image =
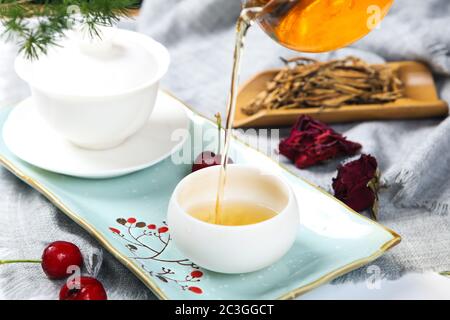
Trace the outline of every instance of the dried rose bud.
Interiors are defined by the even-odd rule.
[[[351,208],[358,212],[368,209],[372,209],[375,219],[377,212],[377,204],[379,184],[379,173],[377,161],[372,155],[362,155],[358,160],[354,160],[344,165],[339,166],[337,177],[333,179],[332,187],[333,187],[335,193],[335,197],[342,201]]]
[[[308,116],[301,116],[291,130],[289,137],[281,141],[279,145],[279,149],[280,153],[288,158],[295,163],[297,167],[302,169],[333,158],[344,155],[354,155],[362,146],[358,143],[353,142],[348,140],[344,137],[325,124],[315,120]]]

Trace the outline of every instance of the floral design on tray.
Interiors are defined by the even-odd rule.
[[[109,230],[115,235],[125,242],[125,247],[133,254],[129,258],[138,261],[143,269],[148,272],[150,276],[154,277],[165,283],[174,283],[180,286],[181,290],[188,290],[196,294],[202,294],[203,290],[199,287],[191,285],[201,281],[203,273],[198,266],[187,259],[166,259],[162,257],[168,247],[172,239],[169,232],[169,228],[164,220],[161,226],[140,221],[135,218],[131,217],[127,219],[119,218],[116,221],[121,227],[110,227]],[[184,266],[188,269],[184,275],[178,275],[177,272],[169,267],[163,266],[160,271],[148,270],[143,261],[149,260],[160,262],[169,265],[177,265]]]

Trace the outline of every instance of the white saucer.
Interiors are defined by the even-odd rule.
[[[24,100],[11,111],[3,129],[3,137],[6,145],[12,153],[21,159],[33,165],[49,171],[84,178],[108,178],[120,176],[146,168],[161,161],[180,149],[188,135],[176,135],[185,137],[177,140],[172,140],[172,133],[178,129],[189,129],[190,121],[183,105],[177,100],[165,93],[160,91],[157,100],[155,108],[148,122],[141,130],[119,146],[113,149],[99,151],[83,149],[69,143],[48,127],[38,114],[31,98]]]

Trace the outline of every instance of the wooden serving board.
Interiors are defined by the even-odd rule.
[[[448,104],[444,101],[439,99],[431,72],[424,64],[413,61],[387,63],[398,72],[399,77],[404,83],[405,97],[394,102],[382,104],[352,105],[347,105],[336,108],[308,108],[284,110],[262,110],[252,116],[248,116],[241,112],[241,108],[249,104],[257,94],[265,89],[266,83],[272,79],[279,70],[268,70],[257,75],[244,84],[239,90],[234,127],[264,127],[289,125],[293,124],[300,115],[308,115],[327,123],[346,122],[369,120],[404,119],[435,117],[448,115]]]

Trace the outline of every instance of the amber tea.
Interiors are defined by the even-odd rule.
[[[241,226],[254,224],[268,220],[277,215],[277,212],[271,209],[254,203],[239,201],[224,201],[221,206],[221,222],[212,222],[210,217],[215,215],[216,206],[216,202],[203,203],[193,206],[187,210],[190,215],[202,221],[227,226]]]
[[[388,12],[394,0],[271,0],[248,0],[246,5],[257,5],[265,7],[258,18],[258,22],[265,32],[279,43],[294,50],[301,52],[322,52],[334,50],[348,45],[363,37],[378,25]]]

